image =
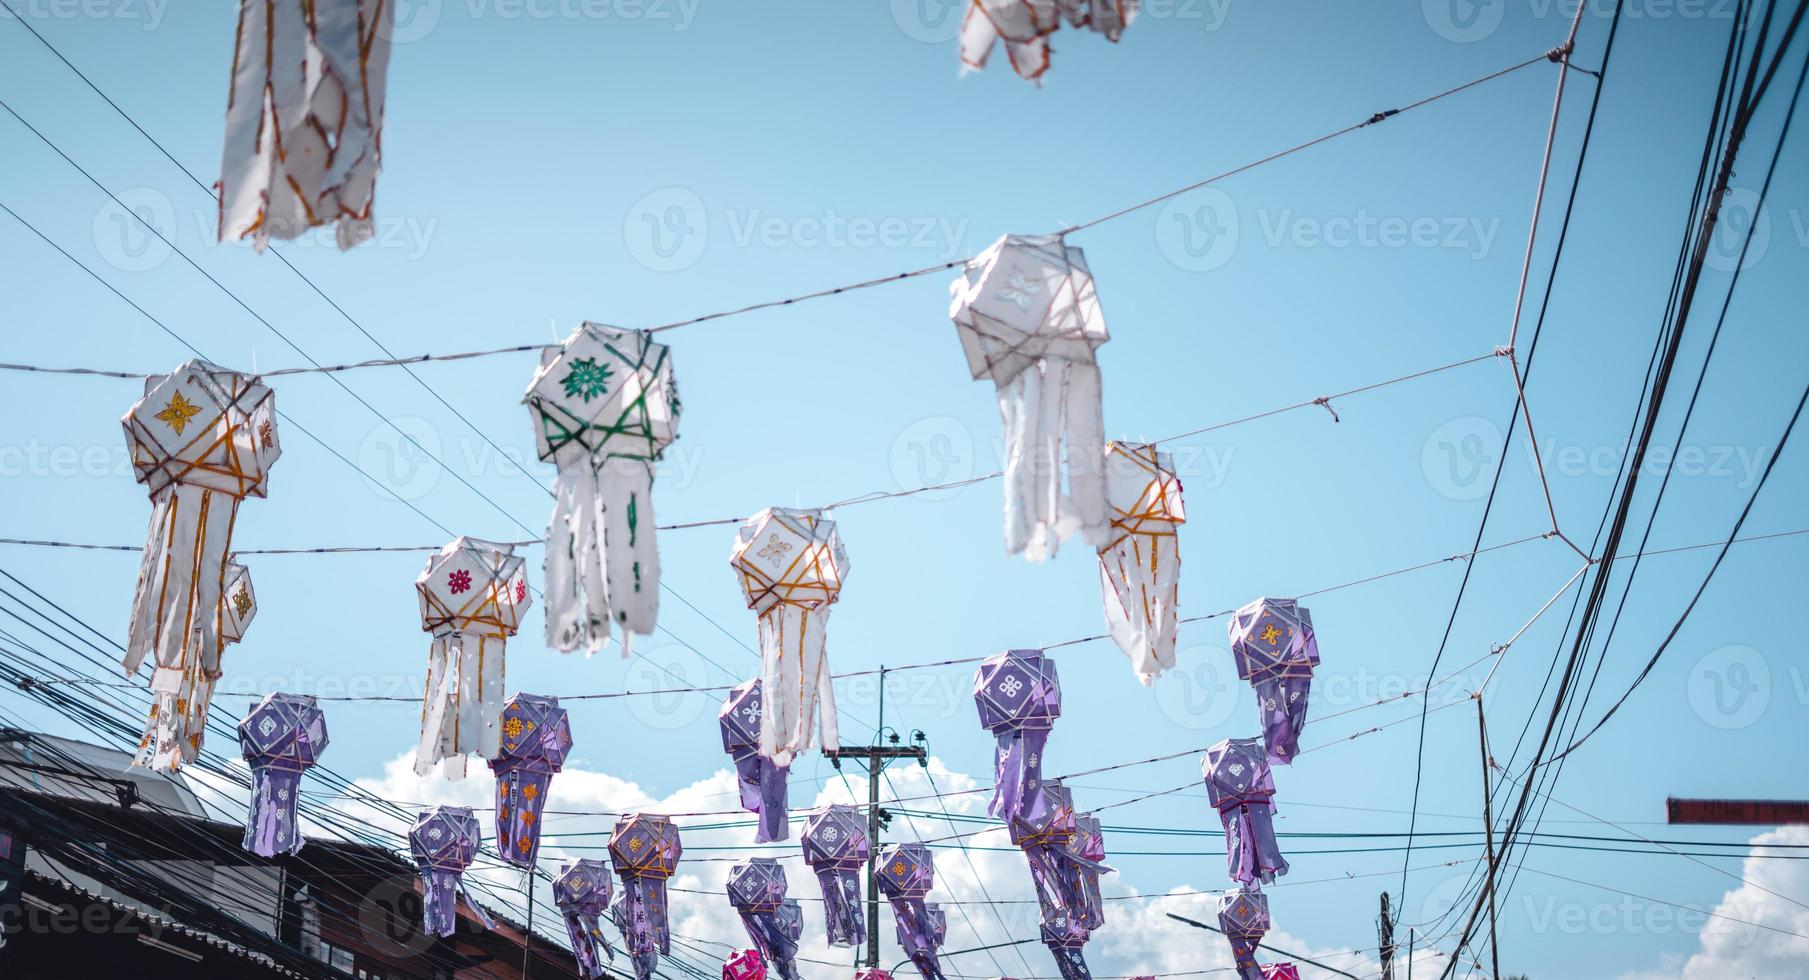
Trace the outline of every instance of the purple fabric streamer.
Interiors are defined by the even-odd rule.
[[[1298,740],[1306,720],[1312,673],[1321,661],[1310,611],[1295,600],[1261,597],[1236,610],[1227,624],[1228,635],[1238,674],[1256,688],[1266,748],[1273,764],[1290,765],[1298,752]]]
[[[474,859],[481,842],[481,828],[471,809],[464,807],[439,806],[420,813],[409,835],[410,847],[423,881],[425,926],[430,933],[443,937],[452,935],[456,931],[458,899],[462,894],[474,913],[487,928],[495,928],[487,913],[465,893],[461,875]]]
[[[253,775],[252,795],[242,847],[263,857],[298,853],[306,842],[297,824],[300,776],[314,765],[329,742],[324,717],[313,697],[273,692],[251,708],[238,727],[241,752]]]
[[[912,953],[911,958],[924,980],[946,980],[940,968],[936,950],[939,944],[936,934],[936,924],[930,915],[923,897],[934,887],[933,857],[929,847],[920,843],[895,844],[881,855],[876,869],[879,888],[893,906],[900,945]]]
[[[795,962],[800,934],[791,934],[784,921],[787,883],[784,869],[773,858],[754,858],[731,867],[727,885],[728,900],[736,909],[755,948],[764,961],[785,980],[798,980]],[[801,910],[796,921],[801,929]]]
[[[616,926],[625,947],[629,946],[633,933],[628,913],[625,908],[626,892],[620,892],[609,906],[609,912],[612,923]],[[630,948],[629,953],[637,978],[651,977],[658,964],[658,951],[637,952]]]
[[[1103,901],[1100,884],[1100,875],[1113,870],[1102,863],[1106,855],[1100,821],[1095,815],[1075,814],[1075,831],[1066,848],[1061,865],[1065,886],[1076,897],[1071,916],[1088,932],[1102,928],[1105,922]]]
[[[923,907],[928,929],[925,937],[905,929],[901,919],[898,925],[896,936],[900,947],[926,978],[940,975],[939,964],[936,960],[936,954],[946,941],[947,925],[946,914],[937,903],[925,902]],[[922,943],[926,937],[929,941],[928,946]]]
[[[1090,932],[1071,917],[1064,915],[1041,922],[1040,933],[1043,943],[1049,948],[1064,980],[1092,980],[1090,971],[1082,953],[1082,948],[1090,937]]]
[[[503,860],[520,867],[531,868],[536,864],[542,819],[553,774],[559,772],[573,744],[566,711],[560,707],[557,698],[519,693],[508,700],[501,714],[499,755],[488,762],[496,778],[496,846]]]
[[[1079,879],[1064,873],[1065,858],[1075,832],[1076,823],[1070,791],[1057,780],[1047,780],[1022,800],[1019,812],[1008,819],[1008,829],[1012,844],[1024,850],[1037,896],[1043,921],[1049,921],[1069,915],[1082,898],[1074,887]]]
[[[817,876],[824,904],[826,933],[830,946],[860,946],[867,941],[859,875],[870,854],[868,834],[856,809],[846,805],[829,805],[807,819],[800,835],[803,856]]]
[[[1277,875],[1286,875],[1289,866],[1279,850],[1272,823],[1275,787],[1266,751],[1256,738],[1223,740],[1208,749],[1202,764],[1210,802],[1220,813],[1226,836],[1228,873],[1232,879],[1246,885],[1257,880],[1272,882]]]
[[[668,920],[667,880],[675,870],[683,850],[678,829],[668,817],[641,813],[623,815],[614,827],[609,842],[611,860],[622,884],[622,922],[624,926],[624,942],[633,959],[638,980],[650,980],[660,954],[670,953],[670,934]]]
[[[759,816],[754,840],[764,843],[787,839],[789,835],[787,789],[789,767],[778,765],[758,752],[763,702],[762,680],[755,678],[731,689],[719,713],[722,740],[725,751],[729,753],[736,767],[742,807]]]
[[[997,740],[995,752],[995,791],[988,813],[1003,820],[1017,813],[1041,782],[1041,764],[1049,733],[1061,710],[1061,690],[1054,661],[1037,650],[1012,650],[987,658],[975,672],[974,697],[982,726],[993,732]]]
[[[1240,980],[1263,980],[1263,975],[1255,960],[1255,951],[1272,924],[1267,899],[1257,886],[1246,886],[1236,892],[1228,893],[1220,897],[1218,915],[1219,923],[1233,951],[1235,964]]]
[[[612,963],[616,952],[602,931],[600,920],[610,904],[613,888],[609,867],[598,859],[580,859],[576,864],[564,867],[553,883],[554,899],[563,916],[580,974],[587,979],[607,976],[603,964],[604,956]]]

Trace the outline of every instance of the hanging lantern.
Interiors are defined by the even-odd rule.
[[[1269,882],[1288,872],[1288,864],[1280,853],[1272,823],[1275,787],[1267,756],[1257,739],[1226,739],[1207,749],[1202,765],[1210,802],[1219,811],[1226,835],[1229,876],[1240,883]]]
[[[169,374],[147,377],[143,396],[122,419],[136,481],[146,486],[154,509],[137,579],[128,641],[122,665],[127,676],[135,675],[148,655],[153,664],[151,713],[134,764],[174,773],[201,752],[206,720],[225,645],[242,635],[256,609],[247,572],[230,568],[229,557],[239,503],[247,497],[265,497],[269,469],[280,456],[273,393],[259,378],[227,370],[194,359]]]
[[[306,842],[296,821],[302,775],[316,764],[329,741],[324,717],[314,697],[273,692],[252,707],[238,726],[241,753],[252,773],[252,794],[242,847],[263,857],[298,853]]]
[[[996,734],[994,795],[988,811],[993,817],[1008,818],[1018,812],[1038,786],[1041,778],[1041,763],[1050,730],[1061,712],[1061,692],[1055,662],[1038,650],[1012,650],[987,658],[975,672],[974,697],[982,725]]]
[[[924,898],[934,885],[933,857],[929,848],[921,843],[900,843],[892,846],[880,855],[876,870],[879,890],[892,904],[901,946],[912,952],[911,958],[925,980],[944,980],[936,953],[939,943],[935,935],[936,925],[929,914]]]
[[[474,913],[488,929],[495,925],[481,906],[469,897],[461,876],[474,859],[481,843],[481,828],[471,809],[464,807],[438,806],[420,813],[409,835],[410,848],[423,882],[425,927],[431,934],[443,937],[451,936],[456,929],[458,899],[462,895]]]
[[[637,980],[649,980],[661,954],[670,954],[670,938],[668,918],[667,880],[675,870],[683,850],[678,828],[665,816],[637,813],[620,817],[610,836],[609,851],[616,871],[622,880],[623,912],[628,929],[624,940],[635,966]]]
[[[519,693],[508,700],[501,715],[499,755],[488,763],[496,777],[496,809],[497,849],[505,862],[530,869],[535,865],[552,776],[560,770],[572,746],[567,712],[559,706],[557,698]]]
[[[648,332],[616,329],[586,321],[557,348],[548,348],[523,400],[535,419],[538,458],[558,466],[545,560],[547,644],[565,653],[581,647],[593,654],[609,640],[613,623],[622,629],[622,656],[630,656],[633,634],[651,635],[657,622],[660,568],[651,492],[655,465],[677,434],[680,407],[668,347],[654,342]]]
[[[1048,37],[1060,27],[1059,13],[1075,29],[1088,29],[1115,43],[1138,12],[1139,0],[974,0],[968,5],[959,36],[959,55],[965,69],[983,69],[995,44],[1003,40],[1013,71],[1024,79],[1039,82],[1051,63]]]
[[[1220,896],[1218,916],[1220,928],[1225,935],[1233,951],[1235,964],[1240,980],[1265,980],[1255,961],[1255,950],[1272,925],[1266,896],[1255,885],[1249,885],[1237,891]]]
[[[759,753],[781,766],[788,766],[796,753],[810,746],[820,707],[821,744],[832,747],[838,743],[833,688],[825,650],[825,634],[830,607],[837,601],[850,564],[834,522],[820,510],[772,507],[762,511],[741,524],[729,561],[740,579],[747,605],[758,614],[765,698],[761,719]]]
[[[963,277],[951,285],[951,311],[973,378],[995,382],[1004,426],[1005,541],[1007,553],[1038,562],[1054,555],[1060,543],[1078,531],[1089,546],[1097,549],[1108,541],[1109,517],[1105,472],[1102,397],[1096,351],[1109,337],[1082,250],[1066,245],[1061,236],[1006,236],[968,263]]]
[[[1080,926],[1090,931],[1100,929],[1105,923],[1103,901],[1100,885],[1100,875],[1115,870],[1102,863],[1106,856],[1100,821],[1096,816],[1075,813],[1075,831],[1070,838],[1059,863],[1065,892],[1075,897],[1070,914]]]
[[[447,778],[457,781],[465,776],[465,754],[474,753],[488,760],[499,756],[506,640],[515,634],[530,601],[521,558],[514,555],[513,546],[460,536],[431,558],[416,581],[423,630],[432,635],[421,736],[416,753],[415,772],[424,776],[444,759],[456,760],[445,767]]]
[[[580,975],[590,980],[605,977],[604,957],[613,963],[615,952],[602,929],[600,920],[610,904],[613,888],[609,867],[602,860],[581,858],[575,864],[564,867],[553,883],[554,900],[564,919]]]
[[[857,947],[867,941],[859,875],[870,855],[868,833],[857,810],[853,806],[833,804],[819,810],[807,819],[801,831],[800,840],[804,858],[816,874],[823,898],[827,939],[830,946]]]
[[[241,0],[223,148],[218,237],[223,242],[250,236],[260,252],[269,239],[293,240],[317,225],[335,224],[338,247],[345,250],[374,236],[372,205],[380,163],[382,122],[395,4],[379,0]]]
[[[1175,666],[1179,573],[1178,526],[1186,521],[1181,488],[1170,454],[1151,445],[1116,441],[1107,444],[1106,457],[1108,495],[1111,511],[1111,535],[1099,554],[1104,602],[1109,632],[1116,645],[1126,654],[1141,682],[1147,686],[1164,670]]]
[[[1320,660],[1310,612],[1292,599],[1259,598],[1237,610],[1228,624],[1229,639],[1239,676],[1253,685],[1260,708],[1265,743],[1271,760],[1277,764],[1291,764],[1298,751],[1298,739],[1306,721],[1312,675]]]
[[[1046,918],[1040,923],[1039,934],[1044,944],[1051,951],[1063,980],[1091,980],[1090,971],[1084,959],[1082,950],[1091,933],[1071,915],[1061,914],[1051,918]]]
[[[754,858],[732,866],[727,883],[728,900],[735,907],[758,954],[785,980],[798,980],[795,964],[797,937],[789,934],[782,919],[787,883],[783,868],[773,858]]]
[[[921,936],[906,928],[901,920],[897,925],[896,937],[901,949],[926,978],[940,975],[939,965],[936,961],[936,955],[946,942],[947,926],[946,914],[936,902],[924,902],[925,920],[928,926],[927,936]],[[926,944],[922,943],[925,938],[930,941]]]
[[[731,689],[719,713],[719,720],[723,745],[735,764],[742,807],[756,814],[759,818],[755,835],[756,843],[766,843],[786,839],[789,835],[787,800],[789,767],[777,764],[758,752],[763,710],[762,683],[757,677]]]
[[[765,980],[767,973],[766,966],[759,951],[752,949],[736,951],[726,958],[721,969],[722,980]]]
[[[1261,967],[1262,980],[1301,980],[1301,976],[1297,967],[1290,963],[1267,964]]]
[[[1075,832],[1075,817],[1070,791],[1058,780],[1046,780],[1038,790],[1028,796],[1019,812],[1008,819],[1007,825],[1012,844],[1022,849],[1026,855],[1042,915],[1045,920],[1070,913],[1080,897],[1070,890],[1062,874],[1062,860]]]

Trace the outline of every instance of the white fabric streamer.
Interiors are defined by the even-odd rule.
[[[1094,549],[1104,545],[1109,535],[1101,380],[1094,353],[1109,337],[1082,250],[1066,245],[1060,236],[1007,236],[983,252],[951,286],[951,312],[974,378],[994,380],[1004,429],[1005,550],[1038,562],[1053,556],[1062,541],[1078,532]]]
[[[676,435],[680,410],[668,349],[643,332],[618,330],[587,322],[575,330],[560,349],[548,349],[524,399],[536,421],[538,455],[559,467],[545,559],[547,643],[559,651],[595,653],[610,639],[612,622],[623,629],[622,655],[630,655],[632,634],[651,635],[657,622],[660,569],[651,494],[655,463]]]
[[[335,223],[338,247],[345,250],[373,237],[372,204],[380,165],[381,131],[392,30],[394,0],[241,0],[226,121],[220,189],[219,237],[223,242],[250,236],[260,252],[271,238],[292,239],[319,225]]]
[[[789,765],[797,753],[811,746],[814,726],[823,746],[838,745],[834,692],[826,652],[826,627],[831,605],[837,601],[850,564],[835,524],[816,509],[766,508],[740,526],[730,562],[739,575],[748,606],[758,614],[765,703],[761,721],[759,753],[781,766]]]
[[[982,70],[995,45],[1002,40],[1014,71],[1022,78],[1039,82],[1051,63],[1048,37],[1058,29],[1063,18],[1074,28],[1087,28],[1115,43],[1138,12],[1139,0],[969,0],[959,37],[959,55],[966,70]]]
[[[456,782],[465,776],[466,754],[474,753],[485,759],[495,758],[500,750],[500,719],[503,705],[507,638],[514,635],[530,602],[520,557],[514,556],[512,546],[461,536],[432,557],[416,583],[424,629],[433,636],[426,682],[421,734],[414,763],[417,774],[425,775],[443,760],[457,760],[444,768],[447,778]]]
[[[279,456],[272,391],[254,378],[193,359],[172,374],[147,377],[144,396],[122,420],[137,480],[149,488],[154,509],[135,589],[128,641],[122,665],[128,677],[135,674],[148,655],[155,666],[151,681],[154,703],[135,764],[172,772],[198,757],[224,646],[241,638],[253,610],[248,573],[228,560],[238,504],[245,496],[264,496],[268,468]]]
[[[1105,610],[1110,636],[1131,661],[1140,681],[1148,687],[1163,670],[1174,667],[1177,624],[1179,557],[1177,527],[1186,521],[1180,482],[1174,471],[1171,455],[1146,444],[1112,442],[1105,454],[1114,536],[1099,552]]]

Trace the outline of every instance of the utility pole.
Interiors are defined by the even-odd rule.
[[[867,968],[877,968],[879,964],[879,896],[875,869],[880,850],[880,832],[889,818],[879,806],[879,786],[882,773],[890,762],[902,759],[914,759],[927,769],[927,740],[921,731],[913,733],[913,745],[899,746],[900,736],[887,730],[884,721],[885,682],[886,670],[882,664],[879,671],[879,722],[870,745],[845,745],[824,749],[824,754],[839,771],[843,758],[854,759],[865,767],[869,780],[867,890],[866,912],[867,924]]]
[[[1493,978],[1500,980],[1497,940],[1497,922],[1495,889],[1496,861],[1492,830],[1492,791],[1490,775],[1493,765],[1489,750],[1483,703],[1479,692],[1473,694],[1477,708],[1479,728],[1479,742],[1482,764],[1483,809],[1487,863],[1487,876],[1486,885],[1488,897],[1491,966]]]
[[[1385,891],[1380,894],[1380,912],[1378,921],[1379,943],[1379,953],[1381,965],[1381,980],[1393,980],[1393,921],[1391,915],[1389,894]]]

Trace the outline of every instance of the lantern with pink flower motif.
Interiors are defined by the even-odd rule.
[[[516,633],[530,602],[522,561],[509,545],[460,536],[432,557],[416,581],[423,630],[432,635],[421,736],[416,752],[415,771],[424,776],[443,760],[452,760],[445,768],[448,779],[459,780],[465,776],[465,754],[474,753],[485,759],[495,759],[500,751],[506,641]]]

